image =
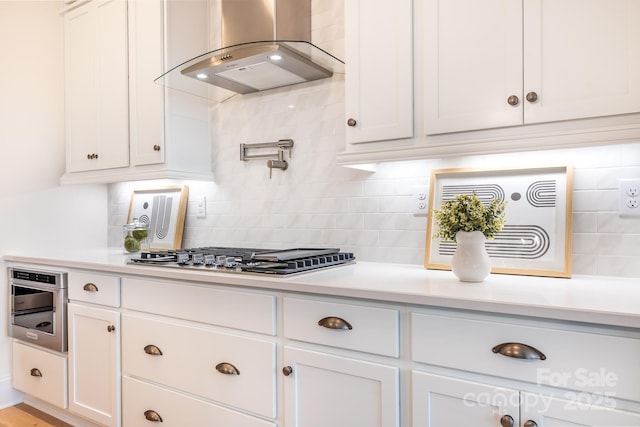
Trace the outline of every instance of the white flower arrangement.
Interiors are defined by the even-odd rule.
[[[502,229],[506,219],[506,212],[505,214],[506,203],[497,199],[493,199],[488,205],[483,204],[474,191],[472,195],[464,194],[456,195],[454,199],[443,202],[440,208],[434,211],[434,218],[438,229],[432,238],[439,238],[444,241],[451,241],[456,242],[456,233],[459,231],[480,231],[484,234],[486,238],[491,239]]]

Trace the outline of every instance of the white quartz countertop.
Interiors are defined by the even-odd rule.
[[[471,310],[626,327],[640,328],[640,279],[578,276],[568,279],[491,274],[483,283],[462,283],[449,271],[427,270],[420,266],[364,262],[283,278],[177,268],[164,268],[142,265],[126,265],[127,257],[118,249],[101,249],[70,253],[15,255],[4,255],[4,261],[19,265],[53,266],[64,269],[88,269],[125,275],[144,276],[169,280],[185,281],[317,294],[383,301],[403,304]]]

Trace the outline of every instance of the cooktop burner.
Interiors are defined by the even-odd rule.
[[[127,264],[145,264],[166,267],[196,269],[240,273],[249,273],[279,275],[289,275],[356,262],[353,253],[345,253],[333,248],[304,248],[284,249],[280,250],[224,247],[202,247],[200,248],[160,251],[142,252],[139,257],[132,257]]]

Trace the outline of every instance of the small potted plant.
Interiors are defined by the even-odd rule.
[[[497,233],[502,230],[506,217],[506,202],[496,199],[487,204],[482,203],[475,192],[471,194],[458,194],[451,200],[444,201],[439,209],[434,210],[434,218],[437,228],[434,238],[439,238],[444,241],[452,241],[457,243],[456,250],[452,260],[452,271],[461,281],[478,282],[484,280],[488,275],[491,269],[491,263],[485,247],[485,240],[494,238]]]

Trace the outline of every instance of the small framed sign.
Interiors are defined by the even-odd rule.
[[[503,229],[492,239],[487,240],[486,247],[492,262],[492,272],[496,273],[569,278],[571,274],[573,168],[568,165],[552,167],[490,170],[480,169],[452,169],[436,170],[432,171],[425,257],[425,267],[429,269],[451,269],[451,256],[455,251],[455,243],[442,241],[433,238],[435,225],[432,212],[439,208],[443,201],[450,200],[459,194],[477,194],[484,204],[496,199],[506,202],[506,221]]]
[[[134,190],[131,196],[127,222],[129,223],[135,218],[149,225],[149,242],[151,250],[181,249],[188,196],[188,186],[169,186],[155,189]]]

